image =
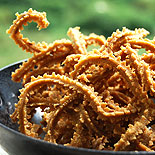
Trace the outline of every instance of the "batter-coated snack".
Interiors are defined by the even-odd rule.
[[[50,44],[43,42],[37,44],[22,36],[21,31],[26,24],[33,21],[38,23],[39,30],[47,27],[49,23],[46,18],[46,13],[41,13],[31,9],[21,14],[17,14],[17,18],[7,32],[11,35],[10,36],[23,50],[32,53],[32,57],[22,64],[12,75],[12,79],[16,82],[22,82],[23,87],[20,91],[19,101],[11,117],[13,121],[19,123],[19,131],[25,134],[39,139],[43,139],[50,142],[67,146],[81,147],[102,150],[127,151],[155,151],[155,105],[153,101],[155,94],[155,40],[150,40],[145,37],[150,33],[142,28],[133,31],[123,27],[122,31],[117,30],[107,39],[103,36],[99,36],[93,33],[87,36],[81,33],[79,27],[69,28],[67,33],[71,40],[63,39],[57,40]],[[34,116],[38,107],[42,112],[42,119],[40,123],[34,122]],[[89,52],[88,46],[93,44],[98,46]],[[145,49],[146,53],[142,55],[137,54],[141,49]]]

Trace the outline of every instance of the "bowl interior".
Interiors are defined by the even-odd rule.
[[[16,67],[17,69],[21,63],[22,62],[18,62],[18,63],[11,65],[10,65],[6,67],[1,69],[0,72],[0,123],[1,123],[6,126],[15,130],[18,131],[18,129],[17,124],[13,123],[10,118],[10,114],[12,114],[15,108],[15,104],[18,102],[19,90],[22,86],[21,83],[16,83],[11,80],[11,75],[13,71],[15,71]]]

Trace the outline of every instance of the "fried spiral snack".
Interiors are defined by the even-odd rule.
[[[126,28],[121,31],[117,30],[107,39],[103,36],[99,36],[93,33],[87,36],[81,33],[79,27],[69,28],[67,33],[71,40],[61,39],[63,40],[57,40],[50,44],[44,43],[38,43],[32,42],[22,36],[21,31],[26,24],[33,21],[38,23],[39,30],[47,27],[49,23],[46,18],[46,13],[41,13],[31,9],[21,14],[17,14],[17,18],[7,32],[10,34],[12,39],[24,50],[34,55],[21,65],[12,75],[12,79],[16,82],[22,82],[23,87],[20,91],[19,102],[15,106],[15,110],[11,117],[13,121],[19,123],[19,131],[28,136],[31,136],[39,139],[43,139],[52,143],[61,144],[68,146],[81,147],[102,150],[125,151],[155,151],[155,105],[153,101],[155,97],[155,40],[150,40],[145,37],[150,33],[144,29],[136,29],[132,31]],[[39,107],[42,112],[41,120],[38,124],[34,118]],[[89,51],[88,46],[92,44],[101,46]],[[146,53],[142,55],[137,54],[141,49],[145,49]]]

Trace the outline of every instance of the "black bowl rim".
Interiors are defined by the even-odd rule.
[[[45,143],[43,144],[49,145],[62,149],[67,149],[77,152],[77,151],[84,152],[100,153],[109,154],[113,154],[111,155],[117,154],[115,155],[119,154],[123,155],[127,154],[134,155],[136,154],[141,155],[139,154],[143,155],[147,154],[150,155],[154,155],[154,152],[140,151],[112,151],[100,150],[90,149],[84,148],[80,148],[69,146],[65,146],[60,144],[56,144],[52,143],[42,140],[31,137],[24,134],[22,134],[22,133],[12,129],[1,123],[0,122],[0,127],[1,127],[6,130],[8,130],[8,131],[21,136],[22,137],[27,138],[29,140],[40,143]],[[24,59],[19,61],[18,61],[8,65],[1,68],[0,69],[0,73],[1,71],[13,66],[13,65],[17,65],[27,60],[28,59]]]

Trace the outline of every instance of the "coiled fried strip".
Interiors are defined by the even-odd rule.
[[[12,26],[7,30],[7,34],[8,33],[12,35],[10,36],[15,42],[17,44],[24,50],[31,53],[38,53],[42,51],[47,49],[47,45],[44,43],[39,43],[37,44],[34,42],[29,41],[28,38],[23,38],[23,36],[20,32],[22,29],[23,31],[23,25],[27,25],[28,22],[33,22],[31,21],[37,22],[39,30],[43,29],[41,28],[46,28],[49,24],[49,23],[46,18],[46,14],[45,12],[41,13],[36,11],[36,10],[29,9],[28,11],[21,14],[16,13],[17,19],[15,20],[14,21]]]
[[[23,88],[14,112],[11,116],[12,120],[19,123],[19,130],[29,136],[40,138],[40,135],[45,134],[43,139],[50,142],[67,146],[81,147],[105,150],[124,151],[153,151],[155,142],[154,137],[154,132],[155,104],[153,103],[155,91],[155,86],[154,82],[155,76],[155,58],[154,54],[155,48],[155,41],[144,38],[150,33],[144,29],[136,29],[132,31],[126,28],[121,31],[117,30],[106,40],[103,36],[99,36],[93,33],[88,36],[84,35],[79,31],[79,27],[71,28],[67,32],[72,41],[64,39],[55,41],[51,44],[30,42],[28,39],[24,38],[20,32],[25,24],[32,21],[37,22],[40,28],[46,28],[48,24],[45,13],[40,13],[31,9],[23,14],[18,14],[16,19],[8,31],[17,44],[28,52],[33,53],[33,56],[11,75],[13,80],[19,82],[23,80]],[[43,117],[41,123],[37,124],[33,118],[38,107],[43,111]],[[100,45],[100,48],[89,51],[88,45]],[[143,48],[147,53],[139,57],[138,52]]]
[[[108,53],[114,53],[120,50],[120,47],[127,43],[131,40],[135,39],[135,40],[139,39],[143,39],[145,37],[150,33],[143,28],[141,29],[135,29],[135,31],[132,31],[124,27],[123,27],[122,31],[119,31],[117,28],[116,32],[113,32],[112,36],[108,38],[107,39],[106,44],[105,42],[105,47],[102,48],[105,49],[106,49]]]
[[[44,51],[40,53],[36,54],[26,62],[23,62],[22,66],[13,73],[12,72],[12,77],[13,81],[20,82],[22,78],[32,70],[38,69],[38,70],[43,68],[44,67],[48,67],[48,65],[44,65],[43,66],[40,64],[46,62],[46,64],[49,62],[51,66],[55,64],[59,64],[60,62],[64,60],[67,55],[71,54],[72,50],[72,46],[70,41],[64,40],[59,40],[61,41],[56,41],[51,45],[47,51]],[[65,51],[59,51],[59,47],[60,49],[61,47],[65,47]],[[55,52],[56,51],[58,52]]]

